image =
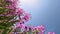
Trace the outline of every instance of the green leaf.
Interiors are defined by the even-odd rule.
[[[0,14],[3,14],[8,12],[8,9],[6,8],[2,8],[1,6],[0,10]]]
[[[0,4],[2,1],[3,0],[0,0]]]
[[[2,7],[2,3],[0,3],[0,7]]]
[[[5,4],[5,5],[9,5],[11,3],[7,1]]]

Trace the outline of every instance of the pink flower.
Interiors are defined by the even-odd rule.
[[[38,28],[37,27],[33,27],[33,30],[38,30]]]
[[[21,24],[24,24],[24,19],[20,18],[22,19],[20,19],[17,21]]]
[[[7,1],[14,2],[19,0],[5,0]]]
[[[45,31],[45,27],[43,25],[39,25],[41,26],[38,26],[38,29],[41,31],[39,32],[44,32]]]
[[[44,34],[45,28],[43,25],[39,25],[41,26],[37,26],[38,30],[39,30],[40,34]]]
[[[48,32],[48,34],[55,34],[55,32]]]
[[[27,21],[30,19],[30,15],[27,13],[26,12],[23,18],[26,22]]]
[[[25,31],[28,31],[29,29],[29,27],[27,26],[25,26]]]
[[[6,7],[10,9],[16,10],[17,3],[16,5],[16,3],[11,3],[13,4],[9,4],[9,6]]]
[[[18,7],[16,14],[19,16],[23,14],[24,13],[23,9],[19,9]]]
[[[33,27],[32,32],[36,34],[38,34],[38,28],[37,27]]]
[[[16,9],[17,5],[17,1],[19,0],[4,0],[11,3],[10,4],[3,7],[10,9]]]
[[[17,23],[15,27],[14,28],[14,29],[19,28],[24,28],[24,25],[19,23]]]

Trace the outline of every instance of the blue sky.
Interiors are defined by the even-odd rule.
[[[21,4],[19,7],[23,8],[26,12],[30,13],[32,17],[33,18],[26,23],[27,24],[31,24],[31,26],[37,26],[43,24],[41,25],[45,25],[46,29],[46,34],[48,31],[52,31],[53,33],[53,31],[57,33],[55,34],[60,34],[60,0],[19,0],[22,2],[18,4]]]

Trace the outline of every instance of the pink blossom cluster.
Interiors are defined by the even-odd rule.
[[[14,33],[19,34],[45,34],[45,29],[44,25],[42,25],[34,27],[30,27],[23,24],[16,24],[14,28],[14,31],[10,33],[12,34],[16,34]],[[49,32],[46,34],[55,34],[55,32]],[[18,30],[17,31],[17,29],[18,29]],[[19,30],[21,31],[18,31]]]
[[[16,12],[16,16],[18,16],[20,20],[18,21],[21,22],[28,21],[30,18],[30,14],[26,13],[23,9],[18,8]]]
[[[30,18],[30,14],[26,13],[23,9],[19,8],[18,7],[18,0],[3,0],[1,1],[5,3],[5,4],[1,7],[6,8],[7,12],[2,14],[0,14],[0,16],[17,16],[19,18],[18,22],[23,23],[29,20]],[[6,1],[8,4],[6,5]],[[15,20],[16,20],[16,19],[15,18]]]
[[[24,9],[18,8],[17,9],[18,3],[17,5],[18,0],[7,0],[5,1],[10,2],[12,3],[7,6],[4,6],[9,9],[11,9],[7,12],[7,16],[11,16],[14,15],[18,17],[19,19],[19,21],[17,22],[24,23],[26,20],[27,22],[30,18],[30,15],[23,10]]]
[[[15,15],[15,14],[17,7],[17,1],[19,0],[2,0],[3,5],[2,3],[3,6],[2,7],[3,9],[4,7],[7,12],[2,14],[0,14],[0,16],[11,16]]]
[[[14,32],[12,32],[14,34],[14,32],[17,34],[18,33],[21,34],[21,32],[24,34],[27,34],[28,33],[28,34],[44,34],[45,31],[45,27],[43,25],[37,26],[36,27],[30,27],[23,24],[22,24],[19,23],[15,25],[14,30],[16,30],[17,32],[14,31]],[[18,31],[18,30],[21,30],[21,31]],[[29,32],[31,32],[29,33]],[[19,29],[18,28],[19,28]],[[18,30],[17,29],[18,29]],[[23,30],[22,29],[23,29]]]

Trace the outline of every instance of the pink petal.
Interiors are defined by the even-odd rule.
[[[26,13],[23,18],[26,22],[27,21],[30,19],[30,15],[27,13]]]
[[[48,34],[55,34],[55,32],[48,32]]]

